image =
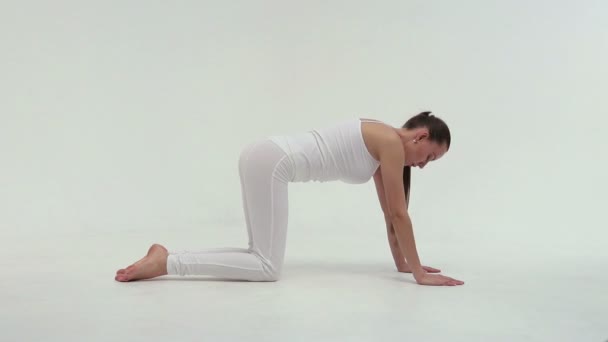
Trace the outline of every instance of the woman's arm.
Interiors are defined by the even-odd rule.
[[[382,182],[382,171],[379,166],[374,175],[374,183],[376,186],[376,192],[378,195],[378,202],[380,202],[380,208],[382,208],[382,212],[384,215],[384,220],[386,223],[386,234],[388,238],[388,244],[391,249],[391,253],[396,266],[398,271],[401,271],[407,268],[407,262],[405,262],[405,258],[401,252],[399,248],[399,242],[395,233],[395,228],[394,228],[386,206],[386,197],[384,193],[384,185]]]
[[[403,178],[404,153],[401,138],[395,134],[382,141],[380,152],[381,173],[384,192],[386,196],[385,211],[388,215],[393,226],[400,250],[405,257],[407,263],[412,272],[417,283],[424,285],[463,285],[461,281],[441,275],[433,275],[428,273],[420,263],[411,221],[407,211]]]
[[[390,217],[386,216],[385,215],[385,219],[387,228],[387,235],[389,243],[390,248],[397,270],[401,272],[409,272],[409,268],[404,256],[401,251]]]
[[[394,228],[386,206],[386,200],[382,178],[381,169],[379,166],[374,175],[374,180],[379,202],[384,215],[387,231],[387,235],[391,253],[398,271],[404,271],[408,270],[406,261],[400,249],[397,238],[395,234]]]
[[[416,280],[420,283],[426,275],[426,271],[422,267],[418,254],[411,220],[408,215],[403,181],[403,167],[405,163],[401,138],[396,133],[387,136],[381,141],[379,157],[381,166],[380,164],[379,170],[384,192],[384,206],[383,210],[386,216],[390,218],[401,251]]]
[[[411,273],[412,271],[406,261],[406,260],[401,251],[397,237],[396,238],[394,227],[386,209],[386,199],[384,191],[384,187],[380,167],[374,175],[374,179],[379,201],[383,212],[387,230],[387,236],[392,256],[396,267],[399,272]],[[423,265],[422,268],[426,271],[432,273],[437,273],[442,271],[439,269]]]

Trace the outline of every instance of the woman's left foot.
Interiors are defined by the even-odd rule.
[[[124,269],[118,270],[115,277],[115,281],[125,282],[143,279],[147,279],[165,275],[167,275],[167,262],[168,252],[166,248],[159,244],[155,244],[150,247],[146,256],[140,260]]]

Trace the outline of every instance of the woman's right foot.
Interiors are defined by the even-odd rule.
[[[167,263],[168,251],[163,245],[155,244],[149,248],[147,255],[138,261],[124,269],[118,270],[115,277],[115,281],[125,282],[143,279],[147,279],[165,275],[167,275]]]

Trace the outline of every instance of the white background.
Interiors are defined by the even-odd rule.
[[[408,338],[434,340],[556,340],[604,341],[607,337],[607,230],[604,212],[607,183],[606,143],[608,56],[608,5],[601,1],[114,1],[61,1],[0,2],[0,237],[3,245],[0,326],[13,340],[72,340],[118,338],[249,339],[272,340],[359,340]],[[452,149],[440,160],[413,172],[410,212],[422,262],[466,282],[461,288],[422,288],[394,270],[373,180],[361,186],[338,183],[290,183],[290,217],[284,280],[273,284],[185,281],[113,282],[114,272],[140,258],[154,242],[172,249],[200,249],[210,247],[247,247],[237,165],[242,146],[259,137],[305,132],[350,117],[376,118],[398,127],[421,110],[429,110],[446,121],[452,132]],[[242,329],[233,329],[234,322],[219,317],[265,311],[244,319]],[[239,296],[239,305],[224,303]],[[154,316],[156,307],[166,315]]]

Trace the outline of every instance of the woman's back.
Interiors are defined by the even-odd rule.
[[[362,119],[357,118],[347,120],[299,134],[276,136],[268,137],[286,152],[295,170],[295,175],[291,182],[298,182],[317,181],[322,182],[338,180],[353,184],[364,183],[369,181],[380,164],[369,152],[363,139],[362,130]]]

